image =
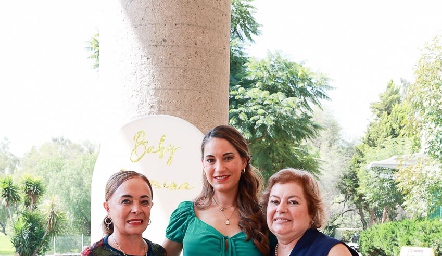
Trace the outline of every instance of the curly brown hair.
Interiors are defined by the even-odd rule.
[[[269,231],[259,203],[259,196],[263,182],[262,176],[250,163],[250,158],[247,141],[236,129],[231,126],[225,125],[219,125],[208,132],[203,139],[201,146],[201,156],[203,159],[205,145],[213,138],[221,138],[227,140],[239,153],[241,157],[247,160],[247,164],[244,173],[242,173],[238,186],[238,193],[236,199],[237,208],[240,214],[239,226],[246,235],[247,239],[252,239],[255,245],[263,255],[268,255],[270,250],[268,237]],[[201,209],[207,209],[211,204],[214,192],[213,188],[207,180],[203,172],[203,187],[201,192],[196,198],[194,202],[196,208]]]

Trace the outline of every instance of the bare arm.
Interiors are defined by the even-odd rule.
[[[163,242],[162,246],[166,249],[167,255],[168,256],[179,256],[181,253],[183,245],[181,243],[175,242],[166,238]]]
[[[333,247],[332,248],[329,253],[328,256],[351,256],[351,254],[347,247],[343,244],[338,244]]]

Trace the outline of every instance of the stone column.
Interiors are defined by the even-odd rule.
[[[111,0],[103,2],[103,18],[100,27],[100,78],[105,85],[106,95],[110,100],[107,104],[110,122],[119,125],[143,116],[163,114],[179,117],[193,124],[204,133],[217,124],[228,124],[230,17],[231,0]]]

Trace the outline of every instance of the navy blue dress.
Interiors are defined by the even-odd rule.
[[[307,230],[305,234],[298,241],[289,256],[327,256],[331,249],[333,247],[338,244],[344,244],[349,250],[353,256],[358,256],[358,253],[340,241],[331,237],[325,235],[317,230],[318,229],[311,229]],[[275,256],[274,246],[272,251],[271,249],[272,256]]]

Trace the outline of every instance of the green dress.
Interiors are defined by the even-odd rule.
[[[254,244],[252,239],[246,240],[246,236],[244,232],[240,232],[230,237],[222,235],[220,232],[213,227],[197,218],[194,209],[193,201],[182,201],[171,215],[169,224],[166,231],[166,237],[172,241],[183,244],[183,256],[205,256],[209,255],[214,256],[260,256],[261,254]]]

